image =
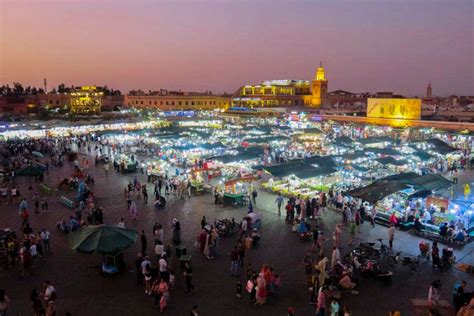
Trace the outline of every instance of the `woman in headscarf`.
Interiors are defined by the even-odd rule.
[[[262,305],[266,303],[267,291],[266,286],[267,288],[267,284],[264,277],[263,273],[260,273],[257,279],[257,284],[256,301],[255,305]]]
[[[138,209],[137,205],[135,201],[132,201],[130,207],[129,211],[130,215],[132,218],[132,220],[136,220],[136,219],[138,215]]]
[[[206,229],[204,227],[203,229],[198,238],[199,238],[200,251],[204,254],[206,244],[207,236],[208,234]]]
[[[209,259],[210,259],[209,254],[209,249],[211,241],[211,234],[207,232],[206,231],[206,236],[205,241],[203,254]]]
[[[179,221],[175,218],[174,217],[172,226],[173,230],[172,239],[173,243],[177,245],[180,244],[181,240],[181,232],[180,225]]]

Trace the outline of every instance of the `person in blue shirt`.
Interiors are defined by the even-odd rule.
[[[308,231],[305,221],[301,221],[298,226],[297,231],[300,234],[304,234],[308,232]]]

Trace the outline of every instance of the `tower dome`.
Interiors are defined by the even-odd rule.
[[[323,67],[321,62],[320,61],[320,66],[318,68],[316,72],[316,78],[314,78],[318,81],[324,81],[326,80],[325,75],[325,71]]]

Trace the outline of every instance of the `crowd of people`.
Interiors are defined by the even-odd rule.
[[[304,199],[298,196],[286,200],[280,194],[275,200],[279,216],[283,205],[286,212],[285,220],[303,243],[312,239],[311,245],[303,259],[306,286],[309,290],[309,303],[314,305],[316,315],[352,315],[348,307],[343,302],[344,295],[357,295],[361,291],[356,269],[351,262],[345,262],[341,254],[357,245],[357,235],[367,218],[373,226],[375,213],[357,200],[350,200],[339,192],[322,193],[312,199]],[[49,172],[50,168],[61,168],[67,159],[74,170],[72,176],[59,181],[58,189],[77,192],[73,213],[67,218],[61,219],[56,226],[59,232],[67,234],[89,225],[108,223],[110,218],[104,218],[104,209],[99,206],[94,193],[95,181],[93,176],[100,162],[99,156],[119,150],[89,137],[79,138],[64,138],[33,141],[14,141],[2,147],[2,156],[8,167],[22,167],[36,164],[31,152],[40,152],[47,158],[42,167]],[[261,237],[260,223],[253,209],[256,204],[257,195],[251,191],[248,214],[237,224],[233,219],[224,223],[237,227],[236,241],[228,253],[221,245],[221,235],[230,232],[217,221],[209,223],[204,216],[200,224],[201,231],[195,241],[195,247],[207,260],[218,259],[227,252],[230,260],[230,275],[235,278],[236,299],[244,299],[243,291],[247,291],[251,302],[257,306],[267,304],[267,297],[278,297],[282,277],[272,267],[265,264],[255,270],[245,254],[252,249],[258,250]],[[175,246],[182,244],[181,225],[176,214],[171,223],[155,223],[152,228],[153,244],[149,253],[148,231],[142,230],[140,237],[141,250],[135,259],[136,284],[143,287],[144,294],[153,298],[153,306],[162,312],[166,312],[174,298],[172,294],[179,291],[177,270],[181,271],[185,294],[189,295],[196,291],[193,275],[193,264],[187,260],[180,269],[173,255]],[[51,233],[44,228],[34,230],[30,222],[30,210],[37,214],[50,215],[49,197],[27,188],[32,196],[29,203],[23,195],[24,189],[15,182],[15,173],[7,173],[0,190],[2,197],[6,191],[5,203],[19,203],[20,233],[10,232],[0,241],[7,258],[1,262],[5,270],[17,264],[21,265],[20,277],[24,278],[34,273],[35,267],[51,253],[50,241]],[[120,228],[134,226],[148,200],[148,189],[153,190],[155,208],[162,209],[166,204],[166,199],[191,197],[190,181],[179,177],[179,170],[174,176],[168,177],[168,173],[154,179],[145,175],[148,181],[140,181],[139,176],[133,176],[123,191],[127,214],[114,224]],[[56,291],[49,281],[44,281],[44,290],[31,292],[31,300],[35,315],[56,315]],[[462,309],[472,296],[466,289],[466,282],[461,282],[455,289],[453,300],[456,310]],[[323,232],[325,218],[329,208],[336,211],[341,220],[335,226],[332,236],[326,238]],[[439,297],[439,282],[430,285],[428,301],[435,307]],[[0,289],[0,315],[5,312],[12,303],[6,292]],[[395,239],[395,223],[391,223],[387,237],[390,249],[396,248]],[[76,152],[82,148],[89,155],[97,158],[95,169],[91,166],[88,155],[80,159]],[[434,266],[438,264],[437,244],[433,244],[431,253]],[[198,315],[199,309],[196,304],[191,311],[191,315]],[[347,246],[343,245],[343,234],[349,235]],[[295,315],[295,307],[288,308],[288,315]],[[103,169],[108,174],[108,167]],[[38,182],[45,180],[38,177]]]

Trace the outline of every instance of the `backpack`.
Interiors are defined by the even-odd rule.
[[[21,212],[21,216],[23,219],[27,219],[29,218],[29,214],[27,210],[28,209],[24,209],[22,213]]]
[[[57,295],[55,289],[51,294],[49,300],[51,301],[55,301],[57,299]]]

